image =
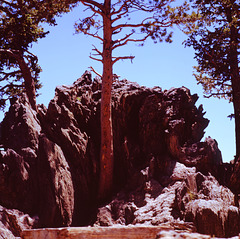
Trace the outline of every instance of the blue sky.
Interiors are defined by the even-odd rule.
[[[164,90],[173,87],[179,87],[184,86],[190,89],[192,94],[196,93],[200,96],[197,105],[203,104],[204,109],[206,113],[205,117],[209,119],[210,123],[206,130],[205,137],[210,136],[218,141],[219,147],[222,152],[223,159],[226,163],[233,159],[235,151],[234,121],[231,121],[227,116],[233,113],[232,105],[225,100],[203,98],[203,94],[202,87],[196,84],[196,81],[193,75],[193,66],[197,64],[194,59],[194,51],[190,48],[185,48],[182,44],[186,37],[177,29],[173,29],[174,32],[173,43],[159,43],[155,44],[149,39],[143,47],[138,46],[135,44],[130,44],[118,50],[121,55],[131,55],[136,56],[132,63],[127,60],[116,63],[114,67],[114,72],[122,77],[121,79],[125,78],[129,80],[148,87],[160,86]],[[92,48],[92,44],[99,46],[98,42],[89,36],[81,34],[74,34],[74,24],[82,14],[82,8],[80,7],[58,19],[58,25],[54,27],[46,27],[51,32],[46,38],[42,39],[36,44],[33,45],[32,52],[37,55],[39,59],[39,63],[43,70],[40,76],[40,80],[44,86],[39,93],[41,94],[37,99],[37,103],[42,103],[47,106],[49,102],[54,96],[55,86],[64,84],[67,85],[71,84],[85,72],[91,65],[101,74],[102,67],[101,63],[94,61],[89,58]]]

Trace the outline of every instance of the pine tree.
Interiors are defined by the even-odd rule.
[[[113,180],[113,135],[112,126],[111,103],[111,95],[113,76],[113,65],[120,60],[128,59],[133,60],[134,56],[113,56],[113,51],[131,42],[143,44],[146,39],[151,38],[156,42],[165,40],[171,43],[172,32],[166,31],[175,24],[179,24],[184,21],[186,16],[185,11],[189,10],[186,2],[181,6],[173,8],[169,6],[175,1],[173,0],[156,0],[152,1],[148,0],[105,0],[101,3],[93,0],[83,0],[79,1],[90,10],[89,16],[81,20],[75,26],[77,31],[93,37],[99,40],[102,44],[103,48],[100,50],[95,47],[93,48],[94,54],[90,56],[93,59],[99,61],[103,64],[103,69],[101,77],[102,81],[101,112],[101,148],[100,171],[99,198],[104,199],[111,193]],[[133,20],[132,15],[138,16],[136,21]],[[92,68],[95,73],[97,72]]]
[[[240,5],[239,0],[198,0],[193,2],[193,7],[197,10],[199,17],[195,24],[187,24],[186,33],[190,36],[186,42],[186,46],[193,46],[195,53],[195,58],[198,63],[196,70],[195,76],[199,84],[203,85],[204,92],[206,97],[215,97],[228,99],[229,101],[233,103],[234,109],[236,144],[236,156],[240,157],[240,70],[239,66],[240,54]]]

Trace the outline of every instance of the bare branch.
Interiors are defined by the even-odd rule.
[[[89,57],[91,57],[89,58],[97,61],[104,63],[103,62],[103,60],[93,57],[92,57],[91,53]]]
[[[97,36],[97,32],[94,34],[86,31],[82,31],[85,35],[89,35],[90,36],[98,39],[102,41],[103,43],[103,38],[101,38],[98,34]],[[81,30],[80,29],[80,31],[81,31]]]
[[[144,26],[144,24],[142,23],[138,24],[120,24],[112,28],[113,31],[115,31],[122,28],[135,28]]]
[[[100,9],[100,10],[99,10],[95,9],[94,6],[97,7],[95,5],[93,6],[92,4],[88,3],[84,2],[86,1],[81,1],[83,5],[90,8],[92,12],[93,11],[95,13],[100,14],[98,15],[103,15],[102,11],[99,11],[102,9],[98,8],[100,7],[97,8]]]
[[[38,57],[34,54],[31,52],[27,50],[25,51],[30,55],[31,55],[36,59],[38,60]]]
[[[114,61],[113,59],[113,63],[114,65],[117,61],[121,60],[130,59],[131,61],[136,57],[134,56],[125,56],[121,57],[113,57]]]
[[[137,3],[131,0],[126,0],[120,7],[117,11],[115,9],[112,13],[112,15],[119,15],[119,14],[123,15],[128,12],[130,12],[130,9],[135,9],[135,11],[139,11],[138,10],[146,12],[153,12],[156,8],[157,7],[161,7],[160,4],[161,4],[160,2],[158,6],[154,5],[151,5],[147,6],[144,4],[139,4],[139,2]],[[124,9],[126,7],[125,13],[123,14],[121,13]],[[166,3],[162,3],[163,6]]]
[[[97,52],[97,56],[98,55],[102,56],[103,55],[101,51],[97,49],[94,45],[92,45],[94,48],[92,50]]]
[[[151,32],[149,33],[144,37],[140,39],[126,39],[125,41],[114,46],[113,45],[113,49],[116,49],[117,48],[125,45],[129,42],[143,42],[150,36],[151,36],[152,33]]]
[[[81,0],[79,1],[83,4],[91,4],[91,5],[96,7],[102,11],[104,10],[104,8],[103,4],[101,4],[93,0]]]
[[[91,65],[90,67],[89,67],[91,71],[95,73],[95,74],[101,78],[102,78],[102,75],[95,70]]]
[[[133,32],[129,34],[126,34],[126,36],[124,38],[116,40],[117,41],[113,41],[113,45],[114,45],[116,46],[113,47],[113,49],[114,49],[120,46],[126,45],[127,42],[126,42],[129,37],[134,34]],[[116,45],[114,44],[118,44],[119,45]]]
[[[168,22],[159,21],[152,17],[148,17],[141,21],[143,22],[136,24],[130,24],[132,23],[126,24],[128,23],[124,24],[120,24],[112,28],[113,31],[115,31],[122,28],[137,28],[144,27],[148,24],[150,24],[146,21],[152,21],[150,20],[154,21],[149,25],[157,27],[168,27],[172,26],[173,22],[174,21],[166,21]]]
[[[127,9],[121,13],[117,14],[117,17],[113,19],[112,18],[112,23],[114,23],[116,21],[121,19],[122,17],[123,16],[128,13],[128,9]]]
[[[132,0],[126,0],[120,7],[116,12],[115,9],[112,13],[112,17],[113,15],[117,15],[121,13],[125,6],[126,8],[127,4],[128,3]]]
[[[117,30],[112,32],[113,35],[118,34],[124,29],[122,28],[121,28]]]

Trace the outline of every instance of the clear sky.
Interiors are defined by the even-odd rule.
[[[125,78],[129,80],[148,87],[160,86],[164,90],[173,87],[179,87],[184,86],[190,89],[192,94],[196,93],[200,96],[196,106],[202,104],[206,113],[205,117],[209,119],[210,123],[206,130],[205,137],[210,136],[217,140],[223,157],[223,161],[228,162],[234,158],[235,149],[234,121],[231,121],[227,116],[233,113],[232,105],[225,100],[203,98],[203,94],[202,87],[196,84],[196,81],[193,75],[193,66],[197,64],[194,59],[194,51],[190,48],[185,48],[182,44],[186,37],[178,29],[173,29],[174,32],[173,43],[159,43],[155,44],[149,39],[143,47],[140,47],[135,44],[130,44],[120,49],[118,53],[122,55],[131,55],[136,56],[132,63],[127,60],[116,63],[114,67],[114,73],[121,76],[121,80]],[[89,56],[92,49],[92,44],[99,46],[98,42],[89,36],[81,34],[74,34],[74,24],[82,14],[82,8],[80,7],[58,19],[58,25],[54,27],[46,27],[50,32],[46,38],[42,39],[36,44],[33,45],[32,52],[37,55],[39,59],[39,63],[43,70],[40,76],[40,80],[43,86],[39,93],[41,94],[37,99],[37,103],[42,103],[47,106],[49,102],[54,96],[54,90],[57,85],[70,85],[84,73],[92,65],[100,74],[102,70],[101,63],[91,60]]]

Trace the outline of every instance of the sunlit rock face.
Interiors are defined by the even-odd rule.
[[[238,234],[239,213],[233,193],[227,188],[231,174],[232,166],[222,163],[221,153],[217,146],[217,142],[209,137],[203,141],[204,131],[209,122],[204,116],[203,106],[196,107],[197,95],[191,95],[190,91],[184,87],[162,91],[160,87],[150,88],[142,87],[135,83],[124,80],[113,82],[112,97],[112,107],[114,150],[114,191],[105,206],[100,206],[97,198],[100,152],[100,117],[101,95],[101,80],[92,78],[90,72],[86,73],[70,86],[60,86],[56,88],[55,96],[50,102],[47,108],[42,105],[38,105],[38,113],[32,110],[26,97],[13,100],[9,111],[1,124],[1,134],[0,144],[4,146],[0,156],[0,205],[9,208],[15,208],[38,218],[38,227],[52,227],[94,225],[108,226],[113,225],[173,225],[176,229],[180,224],[198,232],[220,236],[230,236]],[[214,226],[209,227],[209,223]]]

